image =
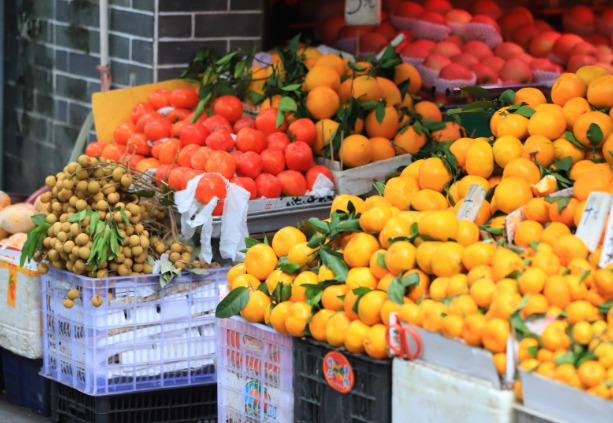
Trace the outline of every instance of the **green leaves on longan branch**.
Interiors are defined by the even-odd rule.
[[[27,239],[22,249],[22,253],[20,259],[20,265],[22,268],[27,260],[32,260],[36,251],[40,250],[42,247],[43,241],[47,234],[50,224],[46,222],[46,216],[43,214],[39,214],[31,217],[35,225],[28,233]]]

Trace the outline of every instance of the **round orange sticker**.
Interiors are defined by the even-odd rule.
[[[352,367],[345,355],[337,351],[331,351],[324,356],[323,365],[323,370],[326,381],[332,388],[344,394],[350,392],[354,383],[354,376]]]

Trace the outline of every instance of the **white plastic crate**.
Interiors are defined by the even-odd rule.
[[[226,283],[227,268],[211,269],[207,275],[185,273],[164,288],[160,288],[159,275],[154,275],[93,279],[54,269],[42,277],[43,326],[43,375],[91,395],[103,395],[215,382],[215,324],[214,311],[219,301],[218,286]],[[80,296],[69,310],[63,304],[67,290],[79,289]],[[102,296],[102,306],[94,307],[90,301],[94,295]]]
[[[238,317],[227,319],[219,319],[217,326],[218,341],[217,362],[218,406],[218,422],[228,423],[293,422],[293,366],[292,337],[278,333],[263,325],[250,323]]]
[[[407,361],[396,358],[393,360],[392,377],[392,423],[401,423],[407,421],[407,416],[411,416],[411,421],[417,423],[461,422],[482,423],[514,423],[514,412],[513,407],[515,400],[513,391],[495,389],[486,381],[478,378],[465,375],[418,360]]]
[[[37,263],[26,263],[23,267],[19,267],[21,251],[12,247],[0,246],[0,346],[18,355],[31,359],[38,359],[42,357],[43,350],[41,332],[41,301],[40,292],[41,288],[40,275],[37,270]]]

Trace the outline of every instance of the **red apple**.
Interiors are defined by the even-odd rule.
[[[427,0],[424,4],[424,10],[427,11],[435,12],[439,14],[444,15],[453,8],[451,4],[446,0]]]
[[[321,165],[318,165],[313,167],[306,172],[306,177],[307,187],[309,191],[311,191],[316,180],[319,174],[322,174],[332,181],[334,181],[333,175],[329,169],[325,166]]]
[[[496,31],[500,33],[501,31],[500,27],[496,21],[489,16],[485,15],[476,15],[472,18],[471,23],[475,23],[484,24],[491,26],[496,29]]]
[[[576,33],[580,35],[588,36],[594,32],[595,28],[595,17],[594,13],[590,7],[583,5],[576,5],[568,9],[567,9],[563,16],[563,27],[568,30]]]
[[[454,63],[458,63],[463,65],[467,67],[469,67],[474,64],[479,63],[479,60],[474,56],[468,53],[460,53],[451,57],[451,61]]]
[[[418,48],[422,48],[430,52],[430,51],[436,44],[434,41],[426,39],[419,39],[409,44],[412,46]]]
[[[569,58],[567,65],[567,72],[574,73],[583,66],[594,65],[599,61],[593,56],[587,55],[574,55]]]
[[[474,15],[486,15],[490,17],[495,20],[499,19],[502,15],[502,11],[496,2],[491,0],[478,0],[474,2],[471,8],[471,13]]]
[[[424,66],[434,70],[439,71],[445,66],[451,63],[451,61],[448,57],[443,55],[439,53],[430,53],[426,58],[423,64]]]
[[[345,21],[344,17],[340,16],[332,16],[322,22],[317,31],[319,38],[325,43],[330,45],[334,44],[338,39],[339,30],[345,26]]]
[[[425,11],[420,14],[418,18],[419,20],[435,24],[444,25],[446,25],[446,21],[443,15],[442,14],[431,11]]]
[[[594,34],[590,35],[587,39],[587,41],[597,47],[602,46],[607,46],[607,48],[609,44],[609,40],[604,35],[598,34]]]
[[[554,29],[550,24],[543,20],[539,19],[538,19],[534,21],[534,25],[539,29],[539,32],[552,31],[554,31]]]
[[[360,50],[366,52],[378,52],[382,50],[389,44],[389,40],[382,35],[378,33],[370,32],[360,37]]]
[[[406,45],[408,46],[403,47],[399,54],[404,57],[413,58],[425,59],[428,55],[429,54],[428,50],[424,49],[420,47],[415,47],[411,45]]]
[[[503,35],[504,39],[511,39],[512,35],[516,28],[525,24],[533,23],[533,18],[521,12],[510,12],[501,17],[498,22],[500,26],[502,35]]]
[[[385,37],[388,41],[390,41],[396,36],[397,32],[390,22],[386,21],[384,21],[373,29],[372,33],[376,33],[381,35]]]
[[[519,59],[523,61],[527,64],[529,65],[534,59],[534,57],[524,52],[525,53],[517,53],[511,56],[510,59],[512,58]]]
[[[480,61],[490,67],[498,74],[506,62],[505,60],[499,57],[492,55],[485,58]]]
[[[423,7],[417,3],[410,1],[405,1],[400,3],[396,9],[395,15],[403,17],[408,18],[415,18],[419,16],[423,11]]]
[[[573,48],[572,49],[571,55],[595,55],[597,51],[596,47],[592,44],[588,42],[582,41],[576,44],[575,44]]]
[[[441,69],[439,74],[439,78],[447,80],[471,80],[474,76],[472,71],[468,67],[458,63],[450,63]]]
[[[566,62],[569,58],[572,53],[575,46],[583,41],[581,37],[575,34],[566,33],[559,37],[555,42],[553,46],[552,53],[554,54],[562,60]]]
[[[532,55],[536,57],[545,58],[549,56],[557,39],[561,37],[560,33],[553,31],[546,31],[538,34],[534,36],[531,40],[529,45],[528,50]]]
[[[287,170],[278,174],[277,177],[281,184],[281,188],[284,195],[296,197],[305,195],[307,190],[307,183],[305,178],[303,174],[297,171],[293,170]]]
[[[507,60],[517,53],[524,53],[523,48],[517,44],[510,42],[503,42],[496,46],[494,50],[495,55],[504,59]]]
[[[461,48],[465,43],[465,39],[458,35],[451,35],[444,41],[450,42],[456,45]]]
[[[437,53],[441,54],[449,58],[457,54],[461,53],[460,47],[453,43],[446,41],[441,41],[431,49],[430,53],[432,54]]]
[[[533,70],[543,71],[550,72],[562,73],[562,67],[552,62],[548,59],[544,58],[534,58],[530,63],[530,68]]]
[[[462,48],[462,52],[470,54],[477,58],[478,60],[482,60],[489,56],[493,55],[493,53],[489,46],[481,41],[475,40],[471,40],[466,43]]]
[[[519,59],[509,59],[502,68],[499,74],[500,79],[504,82],[517,83],[521,84],[528,83],[532,82],[532,72],[529,66],[523,61]]]
[[[445,14],[445,18],[448,23],[451,22],[463,24],[466,24],[470,22],[473,16],[468,12],[464,10],[460,9],[451,9]]]
[[[513,40],[523,48],[526,49],[528,48],[530,41],[533,37],[541,32],[534,23],[529,23],[521,26],[515,29],[512,36]]]
[[[468,68],[477,76],[476,85],[488,85],[495,84],[498,80],[498,74],[489,66],[484,63],[476,63]]]

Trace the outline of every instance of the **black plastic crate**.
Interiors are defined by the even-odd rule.
[[[34,360],[19,356],[5,349],[2,349],[3,384],[6,391],[6,396],[8,401],[16,405],[26,407],[38,414],[48,416],[50,412],[49,406],[50,396],[50,384],[48,380],[39,375],[42,365],[42,360]]]
[[[357,355],[344,351],[340,351],[348,360],[353,372],[353,386],[349,392],[342,393],[331,387],[326,380],[324,374],[324,358],[329,351],[338,351],[326,344],[310,339],[294,339],[294,423],[385,423],[391,421],[391,398],[392,394],[391,379],[392,360],[376,360],[364,355]]]
[[[51,382],[51,417],[53,421],[65,423],[164,423],[168,422],[179,423],[217,423],[217,384],[198,385],[181,388],[159,390],[107,396],[90,396],[60,383]]]

